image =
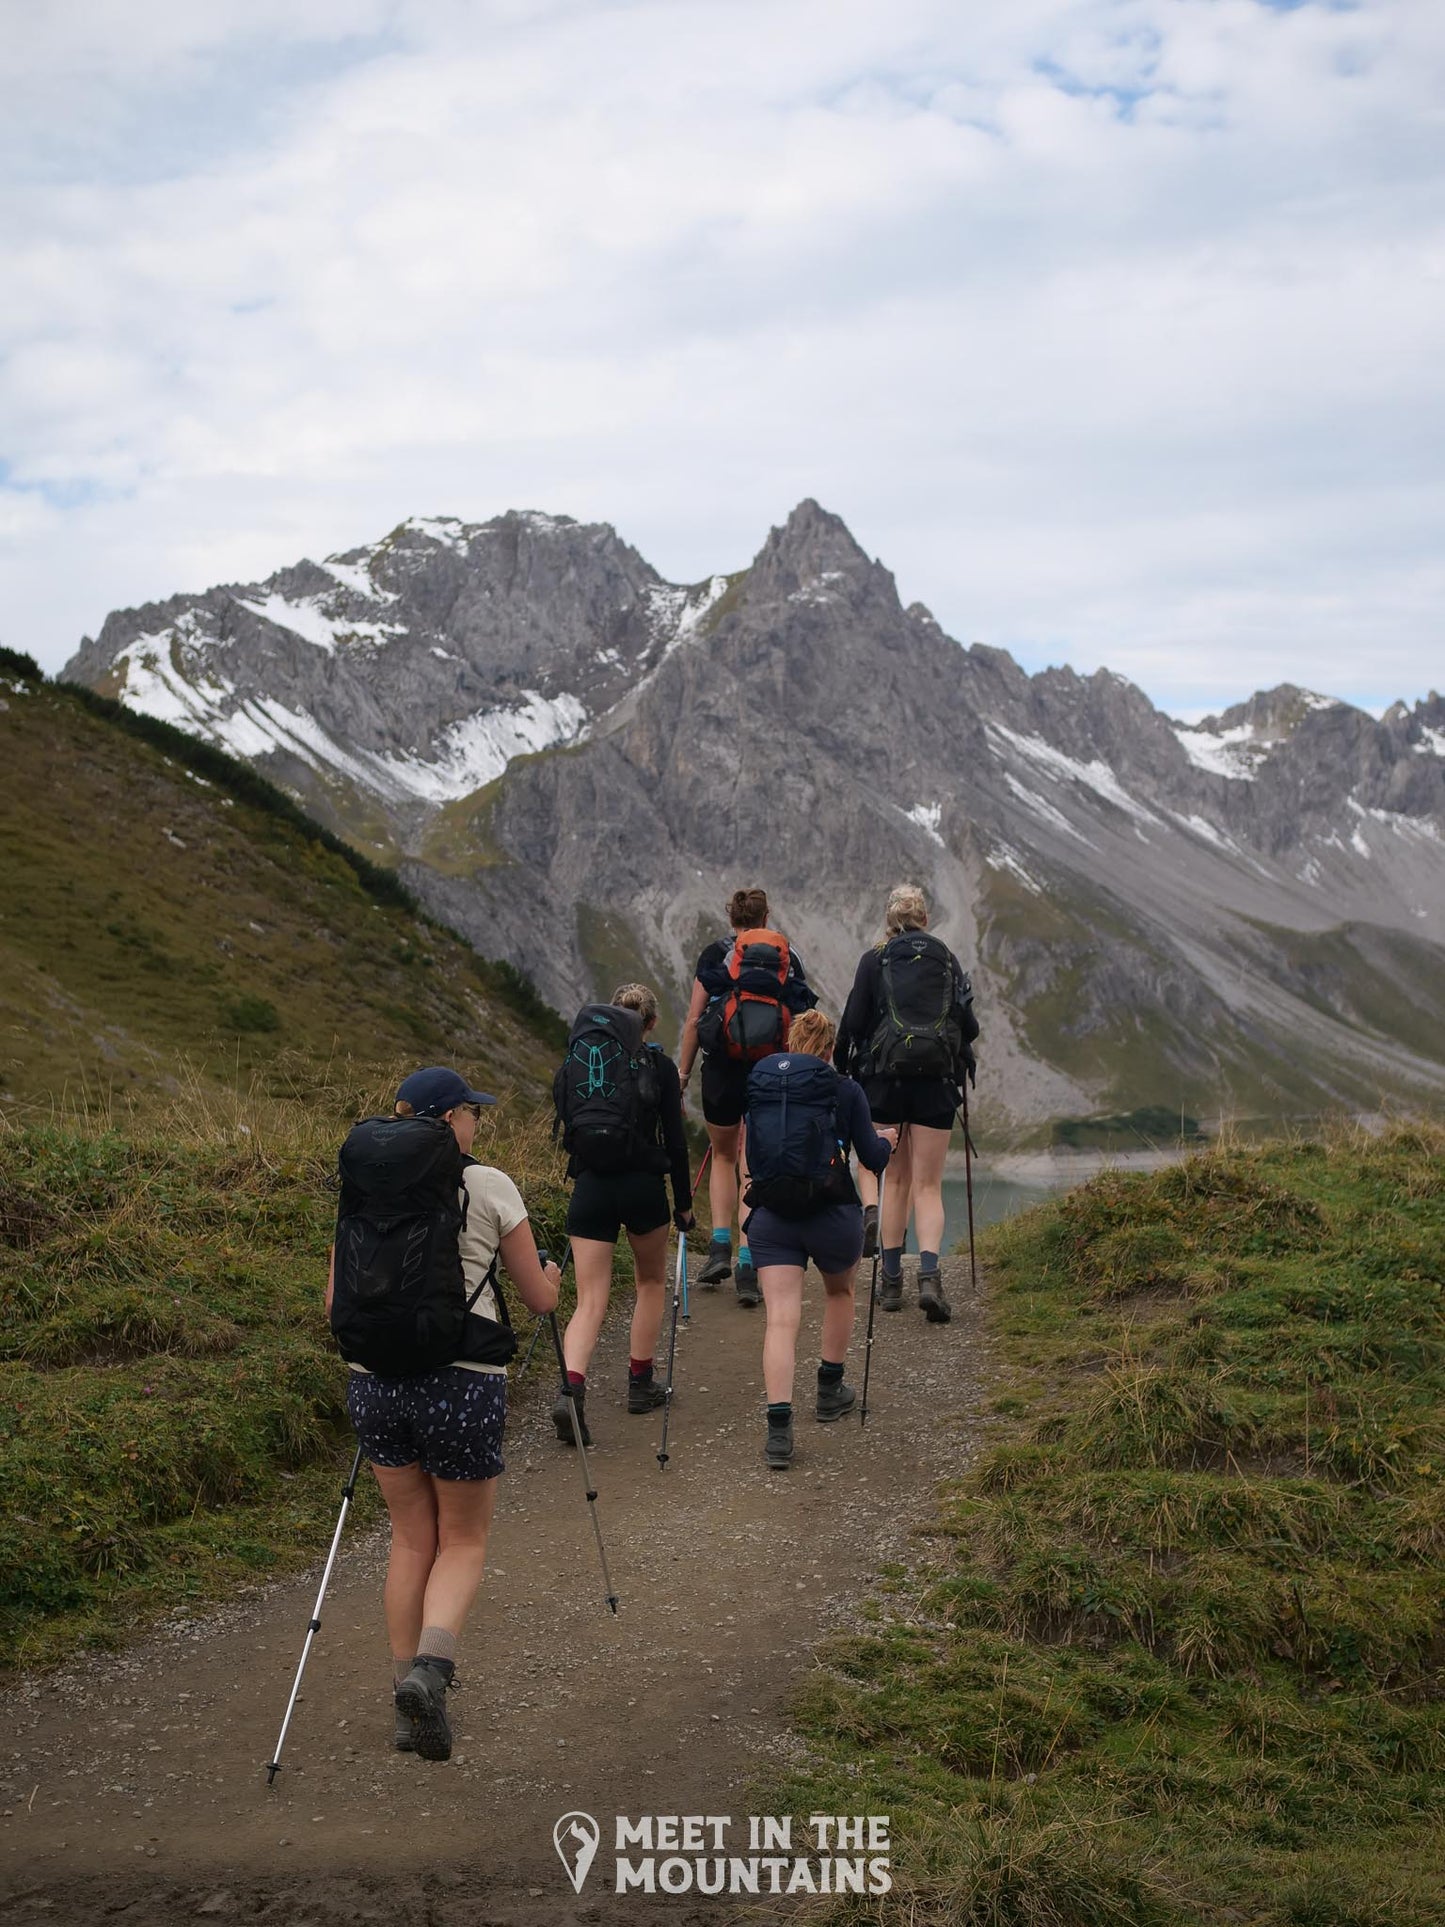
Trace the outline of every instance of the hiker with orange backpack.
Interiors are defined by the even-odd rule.
[[[554,1077],[554,1107],[574,1186],[566,1220],[576,1278],[577,1306],[562,1338],[567,1380],[554,1405],[553,1420],[560,1442],[575,1445],[572,1417],[575,1408],[584,1447],[593,1443],[585,1412],[586,1375],[608,1305],[616,1240],[625,1232],[633,1257],[636,1300],[631,1323],[626,1411],[637,1416],[667,1404],[667,1390],[654,1379],[654,1356],[664,1316],[669,1218],[684,1239],[693,1226],[690,1162],[684,1133],[678,1068],[652,1038],[658,1019],[658,999],[650,987],[626,983],[615,990],[608,1005],[584,1005],[571,1029],[567,1056]],[[669,1215],[663,1174],[670,1174],[674,1208]]]
[[[883,940],[861,957],[839,1028],[836,1059],[862,1081],[874,1122],[901,1127],[880,1224],[876,1207],[871,1208],[865,1248],[881,1241],[883,1270],[877,1304],[886,1312],[902,1309],[903,1293],[901,1264],[909,1217],[913,1216],[920,1256],[918,1302],[930,1323],[948,1323],[952,1311],[942,1287],[938,1256],[944,1229],[942,1179],[953,1121],[974,1068],[973,1042],[979,1034],[969,977],[947,945],[928,931],[928,905],[921,889],[901,884],[888,896]]]
[[[709,1193],[713,1228],[709,1254],[695,1281],[704,1288],[714,1288],[733,1274],[732,1228],[747,1170],[742,1128],[751,1065],[786,1044],[792,1015],[811,1008],[818,999],[808,986],[800,959],[784,935],[768,927],[769,903],[765,891],[757,887],[735,890],[727,906],[733,937],[709,944],[699,956],[679,1053],[678,1070],[686,1094],[700,1049],[703,1057],[701,1079],[702,1109],[710,1142]],[[740,1236],[736,1273],[737,1302],[750,1308],[762,1302],[757,1273],[746,1238]]]

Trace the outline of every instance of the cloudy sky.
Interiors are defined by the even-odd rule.
[[[1193,714],[1286,678],[1374,706],[1445,683],[1445,7],[1432,0],[1286,5],[1247,0],[415,0],[1,0],[0,639],[56,667],[111,608],[237,579],[378,537],[405,516],[531,507],[609,522],[675,581],[741,567],[799,498],[816,495],[956,637],[1008,646],[1025,663],[1119,668],[1168,708]]]

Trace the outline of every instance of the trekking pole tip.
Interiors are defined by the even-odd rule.
[[[274,1760],[266,1766],[267,1780],[267,1787],[274,1785],[275,1778],[280,1769],[280,1762]]]
[[[618,1616],[619,1604],[619,1600],[617,1595],[613,1594],[609,1594],[607,1598],[607,1602],[611,1611],[614,1616]]]

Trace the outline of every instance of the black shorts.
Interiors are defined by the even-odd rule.
[[[864,1079],[864,1089],[874,1125],[911,1123],[947,1132],[952,1130],[958,1103],[958,1094],[954,1087],[937,1078],[894,1078]]]
[[[752,1066],[721,1054],[705,1055],[702,1061],[701,1084],[703,1114],[705,1122],[722,1127],[737,1125],[742,1121],[746,1108],[748,1075]]]
[[[427,1474],[443,1480],[480,1481],[498,1477],[504,1469],[501,1447],[505,1427],[507,1383],[505,1373],[482,1373],[451,1365],[416,1377],[394,1379],[353,1371],[348,1374],[348,1409],[363,1453],[372,1464],[394,1469],[418,1463]]]
[[[664,1177],[655,1173],[629,1172],[607,1175],[583,1171],[576,1176],[565,1227],[570,1236],[616,1244],[622,1229],[640,1236],[668,1223],[670,1218]]]

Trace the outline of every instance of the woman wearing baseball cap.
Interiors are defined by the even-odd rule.
[[[543,1315],[557,1306],[560,1274],[555,1264],[541,1265],[523,1199],[511,1177],[470,1157],[481,1108],[496,1101],[446,1066],[412,1072],[397,1089],[392,1118],[365,1121],[394,1134],[399,1120],[424,1120],[448,1129],[461,1156],[459,1249],[468,1306],[459,1356],[429,1370],[396,1375],[355,1361],[332,1316],[350,1371],[348,1406],[357,1437],[379,1484],[390,1516],[391,1542],[383,1603],[392,1650],[397,1749],[444,1761],[451,1753],[451,1733],[444,1705],[462,1627],[481,1583],[494,1508],[506,1414],[506,1365],[486,1361],[487,1339],[505,1319],[493,1281],[498,1260],[529,1311]],[[346,1221],[348,1160],[343,1151],[342,1227]],[[326,1305],[331,1312],[337,1265],[334,1251]]]

